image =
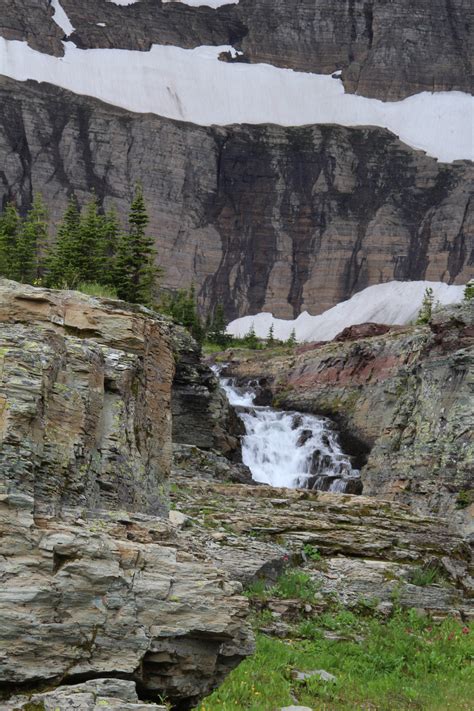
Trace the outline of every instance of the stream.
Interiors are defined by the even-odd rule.
[[[254,481],[277,487],[318,489],[331,492],[362,493],[359,471],[353,468],[349,456],[342,451],[333,423],[327,418],[295,412],[277,410],[267,406],[258,406],[254,404],[256,393],[251,384],[239,388],[234,379],[219,377],[220,368],[213,368],[229,401],[243,422],[246,432],[242,440],[242,459],[244,464],[249,467]]]

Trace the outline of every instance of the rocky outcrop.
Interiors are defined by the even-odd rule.
[[[172,342],[175,353],[176,367],[172,391],[173,442],[178,445],[190,445],[203,450],[215,450],[231,459],[240,460],[240,438],[244,431],[243,424],[229,404],[224,392],[220,389],[218,380],[211,370],[202,360],[201,349],[184,328],[174,327],[172,331]]]
[[[178,508],[193,518],[194,525],[187,534],[189,540],[202,538],[210,555],[234,576],[246,583],[261,579],[273,582],[288,565],[302,565],[315,581],[319,594],[315,608],[294,600],[297,613],[310,617],[334,603],[334,595],[342,605],[353,607],[359,604],[397,603],[407,607],[417,607],[436,616],[451,614],[473,619],[473,609],[470,599],[474,591],[471,551],[460,536],[451,529],[448,521],[440,518],[416,516],[404,506],[372,498],[306,491],[218,484],[198,477],[184,481],[174,473],[173,500]],[[278,600],[274,609],[279,619],[291,605]],[[431,583],[420,579],[420,573],[430,569],[436,572]]]
[[[182,708],[188,708],[213,689],[238,662],[253,650],[251,634],[245,624],[247,605],[245,598],[239,596],[240,583],[230,583],[200,546],[180,539],[180,534],[166,520],[137,515],[103,513],[92,518],[85,512],[75,512],[72,518],[33,517],[33,499],[18,494],[1,497],[2,565],[1,638],[3,651],[0,660],[0,686],[3,693],[36,690],[63,684],[111,677],[135,682],[141,699],[158,700],[162,694]]]
[[[106,206],[114,204],[125,219],[135,182],[141,179],[150,213],[150,232],[156,236],[159,263],[164,267],[163,285],[172,288],[188,287],[193,280],[205,310],[221,302],[229,318],[268,309],[280,317],[292,318],[305,309],[313,313],[321,312],[369,285],[394,279],[423,279],[462,283],[470,279],[469,252],[472,207],[469,199],[473,170],[467,162],[445,165],[405,146],[387,131],[375,128],[246,126],[222,128],[199,127],[149,115],[138,115],[51,87],[2,79],[0,83],[0,155],[8,156],[1,167],[0,202],[13,197],[24,211],[30,203],[33,191],[41,192],[50,209],[51,222],[58,223],[71,192],[84,203],[93,191]]]
[[[245,0],[215,10],[205,6],[194,8],[182,3],[162,3],[158,0],[145,0],[126,6],[100,0],[60,0],[75,30],[70,39],[82,48],[113,47],[146,51],[155,43],[189,48],[201,45],[232,45],[243,50],[246,61],[261,62],[308,72],[327,73],[343,70],[342,77],[348,91],[385,100],[399,99],[420,91],[472,90],[469,24],[466,20],[471,10],[468,0],[415,0],[397,0],[387,3],[382,0],[352,0],[347,3],[334,3],[329,0],[303,0],[295,5],[284,0]],[[59,40],[64,34],[54,22],[48,0],[0,0],[0,34],[12,39],[25,39],[36,49],[60,56],[63,51]]]
[[[104,705],[103,698],[117,708],[135,708],[135,685],[140,699],[158,701],[162,694],[183,710],[191,706],[213,689],[238,662],[253,650],[252,636],[246,624],[247,604],[238,582],[232,582],[198,543],[190,543],[168,517],[168,478],[171,460],[171,392],[174,367],[170,322],[146,309],[114,300],[96,299],[77,293],[39,289],[3,280],[0,284],[0,571],[2,581],[0,647],[0,693],[7,698],[14,694],[28,696],[1,708],[63,708],[91,709]],[[68,691],[64,684],[88,683]]]
[[[30,696],[20,696],[12,699],[2,707],[6,711],[28,711],[33,708],[43,711],[55,711],[67,708],[73,711],[95,711],[104,706],[111,709],[118,709],[122,711],[167,711],[165,706],[139,702],[133,682],[110,679],[101,679],[96,681],[91,681],[80,684],[57,688],[53,691],[34,694]]]
[[[0,357],[2,381],[0,414],[2,489],[10,493],[20,492],[34,497],[36,511],[55,513],[68,506],[78,506],[90,509],[121,509],[151,513],[164,512],[166,505],[165,488],[171,461],[171,420],[170,401],[174,362],[164,325],[149,312],[114,301],[98,301],[74,292],[60,292],[34,288],[3,280],[0,284],[0,322],[2,326]]]
[[[236,353],[230,367],[232,375],[254,379],[262,377],[271,389],[279,406],[329,416],[339,424],[343,446],[356,457],[362,468],[364,493],[406,503],[415,510],[451,515],[471,528],[473,511],[469,493],[473,488],[473,469],[474,451],[471,394],[474,360],[473,340],[474,304],[467,303],[437,311],[430,325],[392,330],[384,335],[345,341],[334,341],[300,353],[268,359],[265,353],[244,357]]]

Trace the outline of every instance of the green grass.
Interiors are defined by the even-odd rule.
[[[106,286],[96,283],[82,283],[77,286],[77,290],[87,295],[95,297],[110,298],[117,299],[117,293],[115,288],[110,286]]]
[[[292,704],[306,705],[316,711],[463,711],[472,708],[472,693],[474,681],[472,666],[474,655],[472,637],[459,621],[448,619],[437,625],[409,610],[397,614],[386,623],[374,618],[362,618],[349,612],[322,615],[294,632],[305,637],[284,641],[258,635],[256,653],[237,668],[217,691],[201,703],[198,711],[269,711]],[[315,678],[305,682],[294,681],[291,674],[292,670],[307,671],[314,669],[323,669],[337,676],[337,683],[327,683]],[[335,629],[359,638],[334,641],[323,639],[323,629]]]
[[[410,578],[410,582],[414,585],[422,587],[431,585],[436,584],[441,584],[445,582],[443,577],[437,569],[432,567],[420,567],[415,569]]]
[[[277,597],[285,599],[299,599],[305,602],[313,602],[318,591],[318,586],[312,579],[310,575],[300,570],[294,569],[284,572],[274,586],[268,586],[264,580],[257,580],[248,586],[244,594],[251,599],[254,598],[264,600],[273,597]]]

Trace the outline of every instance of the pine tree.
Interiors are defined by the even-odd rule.
[[[425,324],[429,323],[431,319],[433,309],[434,297],[433,289],[430,287],[426,287],[421,308],[416,322],[418,325]]]
[[[270,326],[267,338],[267,346],[269,347],[273,347],[275,343],[274,332],[274,326],[273,321]]]
[[[467,283],[467,284],[464,291],[464,301],[470,301],[474,299],[474,278]]]
[[[79,282],[92,284],[93,283],[99,283],[104,273],[104,265],[102,260],[103,240],[104,236],[105,218],[99,214],[99,208],[95,195],[89,202],[80,216],[76,237],[73,241],[73,251],[75,254],[75,262],[77,273],[77,278]]]
[[[258,339],[256,335],[255,329],[253,321],[248,333],[244,336],[244,340],[245,344],[249,349],[256,350],[258,347]]]
[[[286,343],[287,346],[292,348],[296,346],[297,342],[295,329],[293,328],[288,339]]]
[[[226,347],[228,345],[230,338],[226,331],[227,323],[225,317],[224,308],[222,304],[217,304],[214,315],[208,330],[208,337],[210,341],[222,347]]]
[[[107,286],[114,286],[116,270],[116,263],[120,229],[117,214],[113,207],[103,217],[101,223],[101,233],[99,243],[98,255],[99,273],[99,282]]]
[[[141,186],[137,185],[131,206],[129,216],[129,231],[121,235],[118,245],[115,275],[115,285],[120,297],[131,302],[148,305],[152,304],[153,286],[159,271],[154,264],[155,251],[153,244],[153,239],[146,234],[146,230],[149,220]]]
[[[33,284],[39,282],[44,274],[45,268],[45,259],[48,240],[48,214],[40,194],[34,195],[32,206],[22,223],[18,236],[17,247],[17,251],[19,263],[19,277],[20,281]]]
[[[192,284],[189,291],[182,289],[169,296],[162,298],[159,309],[172,317],[175,322],[187,328],[198,343],[202,343],[205,336],[205,331],[198,312],[196,300],[195,288]]]
[[[74,288],[80,280],[80,276],[77,264],[80,247],[79,240],[80,214],[76,198],[71,196],[62,220],[58,228],[56,243],[50,252],[46,261],[46,285],[55,288]]]
[[[18,238],[21,222],[16,206],[12,203],[8,203],[4,211],[0,217],[0,275],[9,279],[18,280],[20,271],[17,248]]]

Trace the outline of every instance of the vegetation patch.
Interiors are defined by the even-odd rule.
[[[291,705],[307,706],[316,711],[395,711],[463,711],[472,708],[472,665],[474,650],[470,630],[459,621],[449,618],[438,625],[412,611],[398,612],[387,622],[374,616],[369,618],[345,611],[323,615],[299,624],[287,640],[274,639],[258,633],[256,654],[244,662],[230,675],[219,689],[201,703],[198,711],[268,711]],[[315,676],[299,681],[294,678],[296,671],[306,672],[324,669],[337,680],[329,682]],[[328,640],[324,633],[329,631],[338,633]],[[260,615],[259,621],[268,622],[268,615]]]

